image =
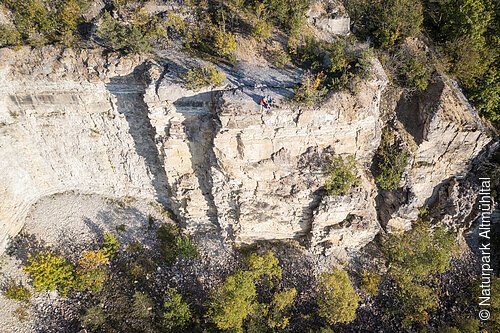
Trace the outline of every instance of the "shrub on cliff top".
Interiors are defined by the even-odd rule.
[[[225,74],[221,71],[217,69],[214,65],[208,65],[201,67],[194,67],[189,69],[184,76],[185,83],[185,87],[191,90],[195,91],[199,90],[204,87],[211,86],[219,86],[224,82],[225,78]]]

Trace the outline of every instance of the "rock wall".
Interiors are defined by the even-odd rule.
[[[54,49],[35,51],[24,49],[16,52],[2,48],[0,55],[0,153],[0,249],[5,246],[8,237],[16,234],[22,227],[25,215],[32,204],[42,197],[61,192],[74,191],[85,193],[96,193],[111,197],[121,197],[130,196],[154,199],[157,194],[154,187],[154,173],[147,166],[145,153],[140,153],[145,142],[152,139],[146,137],[134,139],[130,122],[125,113],[120,110],[120,103],[110,90],[108,77],[131,72],[138,59],[127,61],[115,59],[103,60],[99,53],[75,53],[71,51],[60,52]]]
[[[251,73],[262,73],[262,69],[250,71],[243,84],[229,68],[227,85],[218,90],[188,91],[181,86],[179,76],[190,63],[185,57],[168,54],[155,61],[133,57],[102,56],[99,51],[76,51],[47,48],[34,51],[24,48],[17,52],[2,49],[0,55],[0,114],[0,245],[4,247],[9,236],[15,235],[22,227],[25,215],[30,206],[44,196],[69,191],[98,194],[117,198],[129,196],[158,201],[171,208],[188,231],[199,236],[214,235],[230,241],[249,243],[259,240],[298,239],[312,250],[342,256],[363,246],[373,239],[380,229],[377,213],[379,196],[370,171],[373,156],[380,142],[382,123],[380,111],[381,95],[388,80],[379,62],[374,58],[371,78],[359,83],[357,93],[344,92],[332,94],[320,108],[304,108],[287,101],[291,90],[284,86],[251,84]],[[406,226],[414,216],[416,208],[427,201],[439,183],[467,169],[467,163],[487,141],[476,119],[452,86],[444,84],[432,88],[420,101],[401,102],[396,111],[399,120],[415,141],[414,157],[405,181],[409,199],[388,216],[388,225],[396,227]],[[361,185],[342,197],[327,197],[323,188],[326,177],[325,167],[332,155],[355,155]],[[262,113],[256,102],[268,92],[277,98],[277,107]],[[266,73],[276,81],[295,81],[285,71],[273,73]]]

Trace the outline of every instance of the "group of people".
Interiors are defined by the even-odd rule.
[[[271,108],[271,107],[275,105],[275,103],[271,95],[267,95],[263,97],[262,98],[259,103],[261,112],[264,111],[264,107],[267,110]]]

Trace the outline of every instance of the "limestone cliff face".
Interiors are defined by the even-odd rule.
[[[456,176],[463,177],[470,166],[470,162],[491,139],[484,132],[481,122],[460,91],[448,80],[442,78],[430,86],[426,92],[409,100],[402,99],[397,107],[397,117],[406,131],[412,136],[413,156],[404,182],[405,190],[403,204],[392,215],[387,223],[389,229],[408,229],[412,220],[416,219],[419,207],[432,204],[436,197],[438,185],[447,181]]]
[[[314,251],[341,255],[365,246],[380,230],[377,211],[378,193],[369,168],[381,137],[380,99],[387,79],[379,62],[374,58],[371,78],[359,84],[356,95],[346,92],[332,94],[320,109],[304,108],[285,101],[290,92],[284,85],[257,87],[240,81],[228,70],[228,84],[219,90],[188,91],[181,86],[178,74],[186,61],[169,54],[157,62],[138,58],[102,57],[98,51],[62,51],[52,48],[39,50],[0,51],[0,231],[0,245],[4,247],[8,237],[16,234],[22,228],[24,217],[30,206],[42,197],[61,192],[95,193],[112,197],[138,197],[161,202],[174,211],[189,232],[199,235],[218,235],[229,241],[249,243],[259,240],[298,239]],[[397,106],[398,118],[415,140],[413,160],[406,177],[407,200],[385,215],[384,223],[406,225],[413,217],[415,209],[431,197],[435,186],[467,168],[467,163],[487,141],[477,121],[453,87],[443,84],[429,92],[433,97],[410,103],[419,107],[416,113],[405,113],[410,107]],[[322,187],[326,178],[325,167],[332,155],[355,155],[361,185],[343,197],[327,197]],[[258,97],[271,92],[278,100],[278,106],[265,113],[258,111]],[[285,74],[272,72],[273,77]],[[436,101],[429,107],[428,100]]]
[[[62,52],[51,49],[33,51],[26,49],[16,52],[5,49],[1,51],[0,112],[0,245],[4,247],[8,236],[15,235],[21,228],[28,209],[41,197],[65,191],[76,191],[84,193],[98,193],[112,197],[135,196],[154,199],[155,193],[153,182],[154,173],[148,166],[148,140],[154,148],[153,139],[147,137],[135,138],[126,114],[120,110],[120,106],[107,83],[107,75],[125,74],[133,67],[124,60],[110,60],[108,69],[103,67],[103,59],[95,54],[86,52],[76,55],[70,51]]]

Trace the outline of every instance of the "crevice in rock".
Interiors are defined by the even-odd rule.
[[[302,209],[301,224],[305,225],[304,231],[299,240],[304,246],[309,246],[312,238],[313,221],[314,213],[317,210],[321,203],[323,198],[326,194],[326,190],[322,187],[320,187],[312,193],[310,195],[311,200],[307,206]]]
[[[143,75],[146,69],[146,64],[144,63],[135,68],[131,74],[124,76],[118,76],[111,78],[110,82],[106,86],[109,92],[116,97],[116,111],[124,115],[129,127],[129,132],[134,142],[136,151],[139,156],[143,157],[148,171],[152,176],[152,182],[155,193],[156,200],[168,208],[169,204],[170,191],[165,170],[163,157],[159,153],[155,141],[155,130],[150,121],[148,114],[148,107],[144,100],[145,91],[147,84]]]
[[[429,119],[437,108],[437,104],[439,101],[444,88],[444,83],[441,81],[437,81],[436,83],[430,84],[426,91],[420,93],[416,93],[412,95],[403,95],[396,104],[396,115],[398,119],[403,125],[405,129],[414,139],[417,145],[420,145],[426,138],[428,131]]]
[[[190,97],[182,97],[174,103],[178,112],[183,114],[186,118],[182,123],[187,140],[190,152],[192,168],[198,181],[199,188],[204,198],[208,208],[206,213],[208,221],[220,232],[221,227],[218,220],[218,211],[212,191],[213,185],[212,168],[217,166],[217,159],[214,149],[214,139],[221,126],[217,113],[218,103],[221,94],[220,90],[211,92],[206,92]]]

